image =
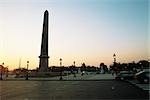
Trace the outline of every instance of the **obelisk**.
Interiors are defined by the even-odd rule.
[[[39,68],[39,72],[47,72],[48,70],[48,57],[49,59],[48,52],[48,14],[49,16],[47,9],[44,13],[43,27],[42,36],[41,51],[41,53],[39,57],[40,59]]]

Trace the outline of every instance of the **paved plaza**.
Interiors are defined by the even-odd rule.
[[[0,100],[92,100],[115,99],[113,100],[120,99],[125,99],[138,100],[136,99],[143,100],[148,100],[150,94],[137,87],[133,85],[128,82],[122,81],[115,81],[113,76],[110,74],[100,74],[90,73],[87,75],[82,76],[78,73],[75,78],[74,75],[64,76],[63,77],[64,81],[59,81],[59,77],[47,78],[29,78],[29,80],[28,81],[23,78],[13,79],[5,79],[2,81],[0,81],[0,95],[1,99]]]
[[[1,95],[0,93],[1,100],[90,100],[109,99],[130,99],[135,100],[140,99],[146,99],[148,100],[148,94],[144,92],[138,88],[126,82],[108,81],[1,81],[1,86],[0,91],[1,89]]]
[[[72,74],[64,76],[63,77],[64,82],[66,80],[82,80],[80,81],[85,80],[106,80],[111,79],[109,80],[114,79],[115,79],[115,75],[113,76],[110,74],[97,74],[94,72],[90,72],[92,73],[88,73],[88,75],[86,74],[82,76],[80,73],[74,75]],[[29,80],[52,80],[56,81],[60,79],[60,76],[55,77],[43,78],[39,78],[35,77],[37,78],[31,77],[29,77]],[[16,76],[11,77],[13,76],[9,76],[10,77],[5,78],[7,77],[4,77],[3,80],[25,80],[25,78],[13,78]]]

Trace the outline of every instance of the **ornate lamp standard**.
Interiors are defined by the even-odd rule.
[[[7,65],[6,70],[7,70],[6,77],[8,77],[8,74],[9,70]]]
[[[62,63],[62,59],[60,57],[60,79],[58,80],[63,80],[62,75],[62,67],[61,69]]]
[[[74,72],[74,77],[76,77],[75,72],[75,68],[76,70],[75,65],[75,61],[73,62],[74,64],[74,70],[73,74]]]
[[[27,69],[26,76],[26,80],[28,80],[28,71],[29,61],[27,61]]]
[[[113,55],[114,59],[114,69],[116,73],[117,76],[117,69],[118,71],[116,64],[116,54]]]
[[[74,68],[75,66],[75,61],[73,62],[74,64]]]
[[[4,63],[2,63],[1,70],[1,75],[0,80],[3,80],[2,76],[3,74],[3,69]]]
[[[113,55],[114,59],[114,65],[116,62],[116,55],[115,54]]]

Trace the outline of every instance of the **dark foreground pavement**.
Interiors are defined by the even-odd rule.
[[[147,93],[136,87],[130,84],[130,83],[112,80],[108,80],[104,81],[0,81],[0,100],[98,100],[103,99],[101,100],[108,99],[114,100],[119,99],[141,100],[146,99],[148,100],[149,96],[149,93]]]

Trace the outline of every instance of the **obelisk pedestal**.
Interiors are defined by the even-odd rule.
[[[40,59],[39,68],[39,72],[48,72],[48,57],[49,59],[48,52],[48,14],[49,16],[47,9],[44,13],[43,29],[42,36],[41,51],[41,53],[39,57]]]

